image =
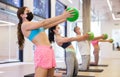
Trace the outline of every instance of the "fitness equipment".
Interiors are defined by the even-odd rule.
[[[87,33],[89,36],[88,40],[93,40],[94,38],[94,33],[93,32],[89,32]]]
[[[73,10],[75,12],[72,12],[73,16],[66,19],[69,20],[67,21],[73,22],[77,20],[79,16],[79,11],[75,8],[68,7],[66,10],[67,11]]]
[[[104,38],[104,40],[108,38],[108,35],[107,34],[103,34],[104,36],[103,40]]]
[[[109,40],[110,40],[110,44],[111,43],[114,41],[111,37]]]

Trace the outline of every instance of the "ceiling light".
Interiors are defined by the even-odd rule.
[[[111,12],[112,12],[112,8],[109,0],[107,0],[107,3]]]
[[[111,0],[107,0],[107,3],[110,10],[112,13],[112,7],[110,1]],[[120,20],[120,18],[116,18],[113,12],[112,15],[113,20]]]
[[[67,0],[71,3],[73,3],[72,0]]]
[[[114,14],[112,12],[112,16],[113,20],[120,20],[120,18],[116,18]]]
[[[0,73],[5,73],[2,71],[0,71]]]

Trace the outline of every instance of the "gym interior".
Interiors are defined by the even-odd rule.
[[[59,24],[59,25],[61,29],[61,35],[64,37],[75,37],[76,35],[74,31],[74,27],[76,26],[80,27],[81,32],[85,33],[89,32],[93,32],[94,36],[98,36],[102,34],[107,34],[108,36],[107,40],[108,39],[113,39],[113,43],[104,42],[100,42],[99,44],[100,48],[99,55],[99,61],[98,65],[94,66],[89,66],[90,70],[84,71],[78,71],[78,76],[76,77],[120,77],[120,72],[119,74],[120,68],[119,66],[120,62],[120,33],[120,8],[119,10],[120,1],[118,0],[0,0],[0,77],[34,77],[35,70],[34,61],[34,54],[35,46],[31,41],[26,38],[25,37],[25,42],[24,47],[22,51],[19,49],[17,35],[18,18],[17,17],[17,10],[21,7],[25,6],[29,8],[34,15],[34,17],[32,21],[37,22],[35,21],[40,21],[60,15],[69,7],[77,9],[79,13],[78,19],[73,22],[67,20],[64,22]],[[53,49],[55,54],[56,66],[54,72],[54,77],[62,77],[62,74],[66,71],[62,71],[59,69],[66,69],[65,58],[65,50],[61,47],[56,44],[58,43],[52,43],[51,45]],[[75,49],[76,57],[78,61],[78,65],[82,64],[81,54],[79,51],[78,45],[76,41],[73,41],[72,44]],[[94,62],[94,58],[93,51],[94,49],[91,43],[89,41],[90,49],[90,62]],[[50,30],[46,29],[45,28],[45,32],[48,36]]]

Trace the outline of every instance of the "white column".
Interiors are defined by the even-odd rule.
[[[55,15],[55,8],[56,0],[51,0],[51,17],[54,17]]]
[[[33,0],[23,0],[24,2],[24,6],[28,7],[33,13]]]

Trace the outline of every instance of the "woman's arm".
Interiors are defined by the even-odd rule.
[[[82,36],[70,37],[63,37],[59,38],[58,42],[64,43],[69,42],[76,41],[80,41],[87,40],[89,36],[90,35],[86,34]]]
[[[83,36],[79,36],[77,37],[77,41],[81,41],[88,40],[89,36],[89,34],[84,34]]]
[[[69,37],[57,37],[56,39],[57,43],[62,44],[63,43],[70,42],[74,41],[75,38],[73,37],[67,38]]]
[[[102,42],[110,42],[111,44],[111,40],[107,39],[109,40],[105,40],[101,39],[97,41]]]
[[[65,11],[63,14],[55,17],[46,19],[42,21],[36,22],[26,22],[22,24],[26,26],[22,26],[25,28],[23,29],[29,30],[36,29],[42,27],[48,28],[56,25],[57,24],[58,24],[67,20],[65,19],[72,16],[71,12],[73,11]],[[54,24],[55,22],[56,24]],[[57,22],[58,23],[56,23],[56,22]]]
[[[62,38],[58,38],[58,42],[63,43],[70,42],[74,41],[83,40],[83,37],[79,38],[81,37],[60,37]]]
[[[66,19],[62,19],[54,23],[48,25],[43,28],[50,28],[51,27],[59,24],[66,21]]]
[[[102,36],[93,37],[95,38],[92,40],[97,40],[105,38],[104,37],[104,35],[100,35]]]
[[[71,17],[74,15],[74,13],[73,15],[74,10],[65,11],[67,10],[65,10],[62,15],[57,16],[49,19],[45,19],[48,20],[44,23],[46,26],[45,25],[46,28],[52,27],[62,22],[66,21],[66,18]],[[57,22],[60,22],[56,24],[53,24]],[[49,25],[52,24],[54,25]],[[47,26],[48,26],[50,27],[46,27]]]

